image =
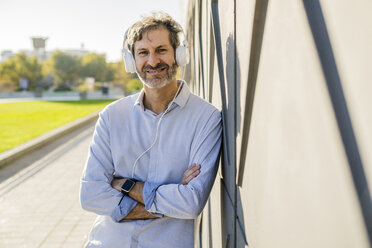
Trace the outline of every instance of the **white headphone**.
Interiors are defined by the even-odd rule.
[[[136,71],[136,67],[134,58],[133,54],[129,51],[127,43],[127,34],[129,30],[128,28],[124,36],[124,42],[123,48],[122,50],[124,63],[126,72],[131,73],[135,73]],[[182,67],[186,65],[187,64],[189,59],[187,47],[187,41],[183,32],[179,32],[181,33],[184,39],[176,49],[175,53],[176,61],[177,65]]]

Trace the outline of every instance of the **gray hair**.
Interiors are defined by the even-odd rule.
[[[139,21],[135,23],[131,26],[127,32],[126,42],[127,44],[127,49],[134,54],[134,43],[137,41],[142,39],[143,34],[151,30],[155,30],[161,28],[161,27],[166,28],[169,32],[169,39],[172,46],[175,50],[180,44],[179,36],[178,33],[183,32],[182,28],[170,15],[163,12],[154,12],[149,16],[145,16]]]

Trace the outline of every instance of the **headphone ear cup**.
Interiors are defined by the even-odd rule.
[[[133,53],[127,52],[125,54],[124,52],[123,58],[126,72],[130,73],[134,73],[136,72],[136,68],[135,61],[132,54]]]
[[[185,66],[188,62],[188,54],[187,49],[186,47],[181,45],[176,48],[176,59],[177,65],[181,67]]]

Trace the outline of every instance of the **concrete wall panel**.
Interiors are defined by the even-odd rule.
[[[257,83],[248,150],[244,182],[240,190],[247,228],[248,243],[256,247],[349,247],[353,246],[368,247],[363,223],[358,203],[354,190],[338,129],[312,37],[301,2],[293,1],[284,4],[273,0],[269,3]],[[308,233],[312,234],[311,240]]]
[[[372,170],[372,156],[370,152],[372,145],[372,113],[369,109],[372,104],[370,79],[372,32],[371,2],[366,0],[352,2],[344,0],[286,1],[207,0],[203,1],[190,0],[187,33],[191,51],[191,63],[185,70],[187,79],[193,90],[222,110],[224,123],[224,141],[219,172],[203,217],[202,226],[202,247],[371,247],[372,238],[365,225],[371,219],[363,206],[370,204],[370,197],[363,198],[365,205],[361,204],[356,191],[359,182],[353,170],[356,166],[350,158],[350,145],[345,137],[342,115],[350,114],[352,126],[346,125],[348,134],[354,132],[357,145],[354,155],[360,153],[362,160],[361,165],[371,186]],[[347,108],[340,108],[340,98],[335,99],[331,88],[339,76]],[[334,57],[336,62],[329,66],[324,62]]]

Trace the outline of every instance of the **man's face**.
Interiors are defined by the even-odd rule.
[[[174,50],[169,39],[169,31],[161,26],[159,29],[151,30],[143,34],[142,39],[134,43],[134,56],[136,64],[137,72],[142,82],[151,88],[161,88],[169,84],[173,80],[175,79],[177,71],[177,66],[175,62]]]

